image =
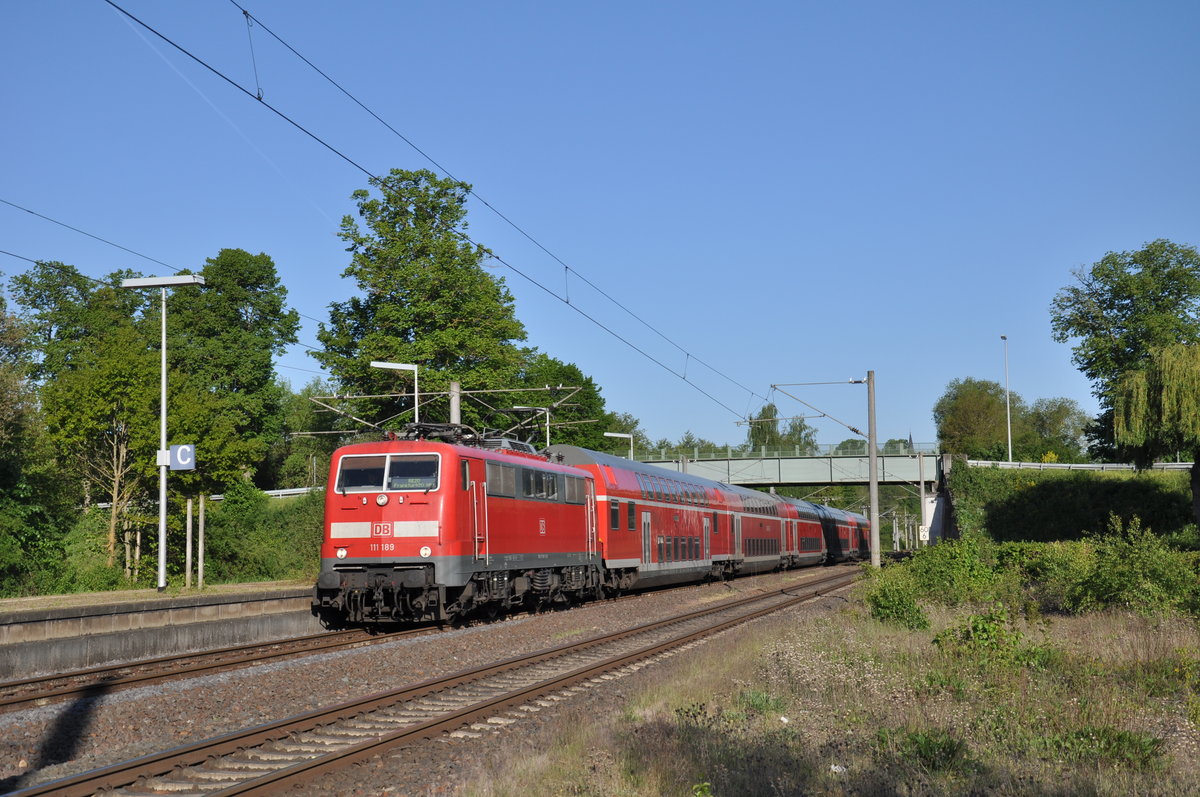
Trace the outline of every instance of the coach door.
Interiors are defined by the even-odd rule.
[[[711,518],[706,515],[703,519],[703,559],[708,561],[711,557],[711,545],[710,541],[711,535]]]
[[[594,558],[597,552],[597,525],[595,493],[594,481],[589,479],[585,481],[585,499],[587,531],[587,550],[589,559]]]
[[[732,519],[733,525],[733,548],[732,553],[735,558],[742,558],[742,515],[735,514]]]
[[[642,559],[643,563],[647,563],[651,562],[651,555],[652,549],[651,540],[652,536],[651,519],[651,514],[648,510],[641,513],[641,523],[643,542],[643,548]]]

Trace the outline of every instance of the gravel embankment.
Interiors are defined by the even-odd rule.
[[[827,571],[811,569],[643,595],[628,601],[596,603],[568,611],[531,616],[521,615],[504,621],[348,651],[314,655],[233,672],[119,692],[97,698],[0,715],[0,793],[215,736],[505,658],[666,617],[683,609],[808,579]],[[311,793],[410,793],[418,782],[422,793],[451,793],[476,767],[438,752],[449,749],[445,743],[431,742],[406,751],[386,754],[337,777],[338,784],[323,784]],[[533,728],[524,728],[521,737],[528,739]],[[618,681],[611,689],[617,693],[623,688]],[[581,700],[599,700],[590,693]]]

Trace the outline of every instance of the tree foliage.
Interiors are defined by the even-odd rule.
[[[768,401],[759,412],[751,417],[747,434],[747,444],[752,448],[760,449],[764,447],[770,450],[793,449],[798,446],[802,454],[807,454],[816,450],[816,432],[803,417],[780,419],[777,405]]]
[[[600,448],[606,442],[602,432],[607,431],[605,404],[598,386],[573,363],[567,363],[534,349],[526,350],[518,380],[530,392],[515,392],[509,396],[512,402],[509,406],[540,406],[550,410],[551,442],[576,445],[592,449]],[[521,436],[533,439],[539,447],[544,441],[545,413],[520,412]],[[569,388],[580,388],[575,393]]]
[[[1109,253],[1088,270],[1075,271],[1076,283],[1061,290],[1052,304],[1052,323],[1056,340],[1079,339],[1073,349],[1074,361],[1091,381],[1102,408],[1100,422],[1093,427],[1095,449],[1144,466],[1164,455],[1187,451],[1193,457],[1192,483],[1194,515],[1200,521],[1200,416],[1195,409],[1200,393],[1200,359],[1194,354],[1200,339],[1200,254],[1196,248],[1159,239],[1134,252]]]
[[[1038,399],[1031,407],[1018,393],[1009,391],[1007,399],[1004,387],[997,382],[967,377],[951,381],[933,409],[940,447],[946,452],[962,454],[972,459],[1003,460],[1008,458],[1009,419],[1011,415],[1012,455],[1016,461],[1078,462],[1084,460],[1083,431],[1088,419],[1075,401],[1065,398]]]
[[[355,280],[361,295],[331,305],[329,324],[322,324],[317,336],[325,348],[313,353],[345,391],[366,395],[398,393],[399,397],[370,402],[367,410],[380,420],[412,411],[411,390],[398,389],[398,372],[370,368],[371,360],[417,365],[422,393],[445,391],[450,381],[458,381],[466,389],[513,387],[524,361],[518,343],[525,339],[525,330],[515,316],[513,299],[502,280],[483,269],[490,251],[466,238],[466,201],[470,185],[438,177],[431,172],[393,169],[387,176],[370,180],[376,194],[364,189],[353,193],[358,215],[344,217],[339,235],[345,241],[352,260],[342,274]],[[465,404],[464,421],[479,423],[481,418],[474,405]]]
[[[1158,459],[1177,457],[1185,452],[1193,461],[1191,476],[1193,515],[1200,524],[1200,345],[1178,344],[1151,351],[1143,368],[1127,371],[1112,389],[1115,442],[1133,453],[1136,464],[1145,468]]]
[[[1193,247],[1159,239],[1134,252],[1110,252],[1086,270],[1080,268],[1072,272],[1076,282],[1058,291],[1051,304],[1052,331],[1056,341],[1078,340],[1072,349],[1074,362],[1093,383],[1097,397],[1107,402],[1111,385],[1125,373],[1142,367],[1152,351],[1175,343],[1200,343],[1200,253]]]

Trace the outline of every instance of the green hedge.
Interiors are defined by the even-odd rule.
[[[998,541],[1046,541],[1082,539],[1086,534],[1100,532],[1108,527],[1110,514],[1126,519],[1139,517],[1144,525],[1163,535],[1178,533],[1192,522],[1189,477],[1186,472],[1079,471],[1016,469],[1002,469],[995,467],[969,467],[960,460],[951,468],[948,483],[958,528],[965,534],[979,533]]]

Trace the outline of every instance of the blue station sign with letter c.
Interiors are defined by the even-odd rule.
[[[184,444],[169,446],[170,455],[169,470],[195,470],[195,444]]]

